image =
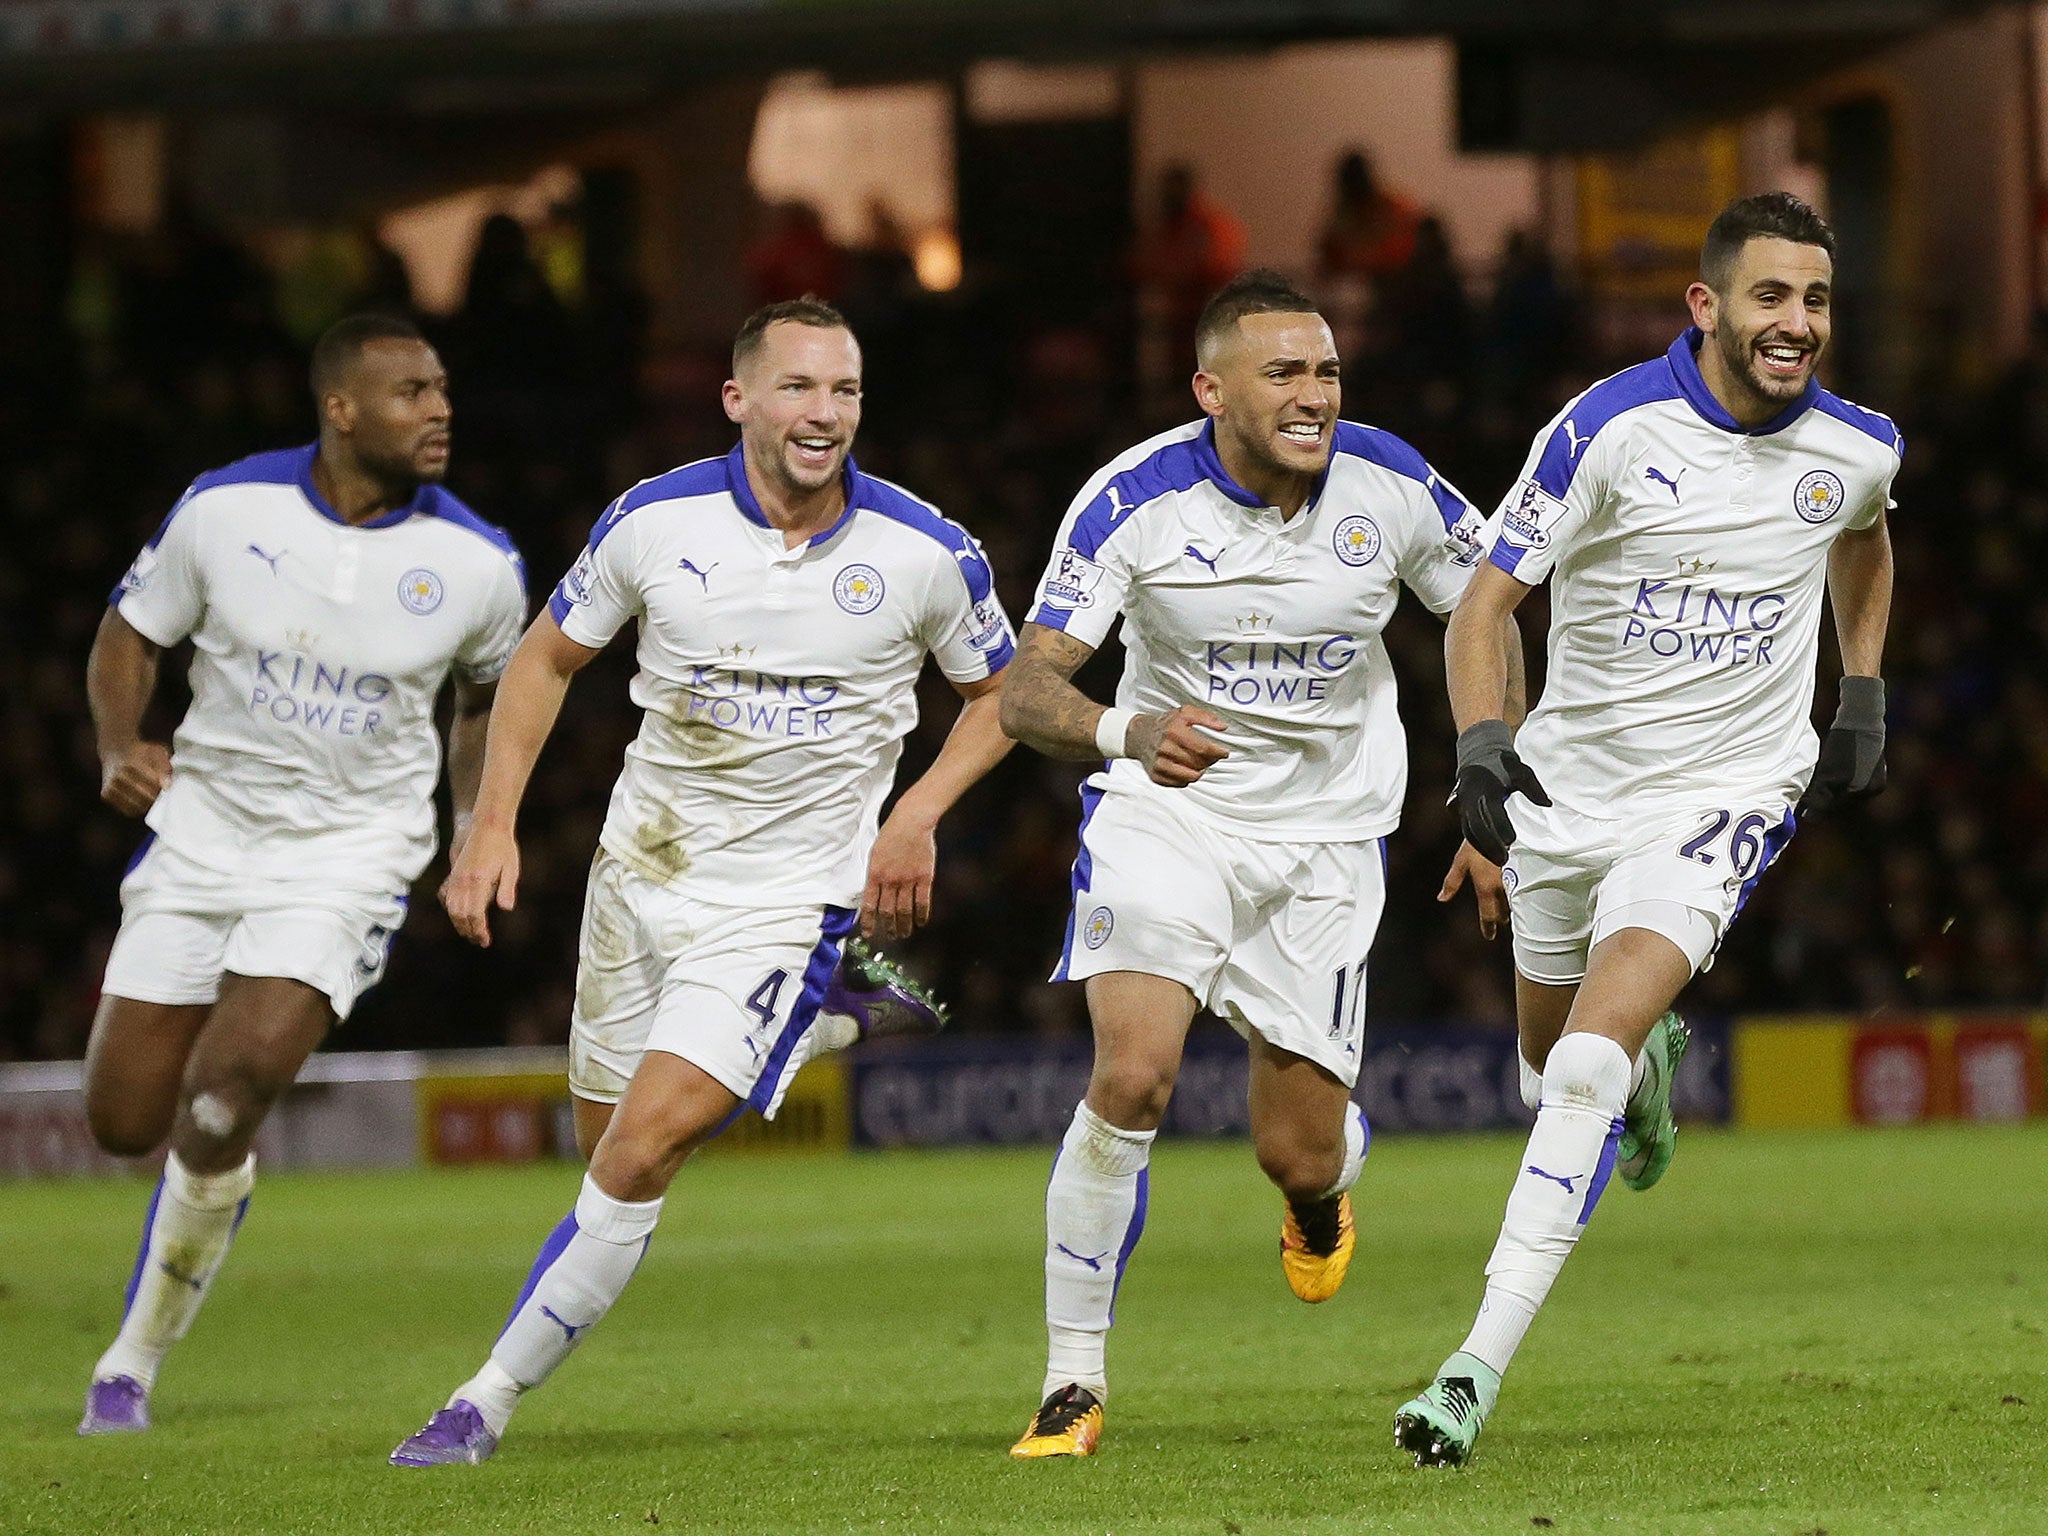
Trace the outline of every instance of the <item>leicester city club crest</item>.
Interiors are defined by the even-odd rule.
[[[1348,566],[1362,566],[1371,562],[1381,550],[1382,538],[1380,531],[1371,519],[1362,515],[1352,515],[1339,522],[1334,532],[1333,542],[1336,554]]]
[[[399,599],[408,611],[423,616],[432,613],[441,605],[444,597],[444,585],[438,574],[428,568],[417,567],[407,571],[400,579],[398,589]]]
[[[833,590],[835,599],[843,610],[858,615],[872,612],[883,600],[885,588],[881,574],[873,566],[856,563],[843,568],[835,578]]]
[[[1108,939],[1113,929],[1113,913],[1105,906],[1098,906],[1089,916],[1083,928],[1084,943],[1091,950],[1099,949]]]
[[[1813,524],[1825,523],[1840,511],[1846,500],[1844,484],[1840,477],[1828,470],[1812,470],[1800,478],[1795,489],[1795,508],[1802,519]]]

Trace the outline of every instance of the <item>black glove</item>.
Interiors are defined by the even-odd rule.
[[[1884,789],[1887,777],[1883,754],[1885,741],[1885,685],[1879,677],[1848,675],[1840,679],[1838,711],[1824,739],[1811,780],[1795,811],[1800,819],[1869,798]]]
[[[1504,863],[1517,833],[1504,807],[1508,795],[1519,792],[1536,805],[1547,807],[1553,804],[1531,769],[1512,750],[1512,730],[1503,719],[1479,721],[1461,733],[1457,745],[1457,769],[1454,795],[1464,836],[1480,854],[1495,864]]]

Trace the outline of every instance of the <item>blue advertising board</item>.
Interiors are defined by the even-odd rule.
[[[1087,1086],[1092,1052],[1086,1037],[962,1036],[871,1047],[849,1057],[853,1142],[868,1147],[1051,1143],[1059,1140]],[[1357,1092],[1376,1133],[1477,1131],[1525,1126],[1532,1118],[1520,1100],[1514,1036],[1505,1029],[1462,1026],[1376,1025],[1369,1033]],[[1226,1137],[1247,1135],[1247,1055],[1243,1041],[1225,1027],[1204,1023],[1192,1031],[1162,1133],[1175,1136]],[[1694,1037],[1674,1090],[1674,1107],[1683,1119],[1725,1123],[1729,1114],[1726,1021],[1705,1018],[1691,1021]]]

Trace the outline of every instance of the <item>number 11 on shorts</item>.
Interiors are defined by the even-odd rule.
[[[1362,958],[1355,966],[1339,967],[1334,975],[1331,1018],[1328,1035],[1330,1039],[1347,1039],[1347,1052],[1356,1052],[1363,1023],[1363,1010],[1366,987],[1366,961]]]

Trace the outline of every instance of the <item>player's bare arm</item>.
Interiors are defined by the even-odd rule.
[[[519,870],[516,830],[517,811],[530,775],[557,717],[571,678],[600,653],[567,638],[550,615],[542,612],[527,630],[496,689],[469,834],[439,895],[459,933],[482,948],[490,945],[488,913],[492,904],[508,912],[515,904]]]
[[[1508,918],[1507,895],[1498,864],[1486,858],[1469,840],[1462,841],[1437,895],[1438,902],[1450,902],[1469,881],[1474,894],[1482,936],[1491,942]],[[1519,726],[1527,711],[1526,669],[1523,638],[1512,605],[1500,616],[1498,631],[1503,667],[1502,717],[1511,728]],[[1510,586],[1523,586],[1508,576]],[[1521,595],[1509,594],[1518,605]]]
[[[862,936],[901,939],[929,920],[936,861],[935,831],[939,822],[964,793],[990,771],[1015,745],[999,723],[1003,674],[980,680],[953,683],[965,702],[937,757],[926,772],[903,792],[880,829],[872,852],[860,912]]]
[[[1843,665],[1837,711],[1824,740],[1811,780],[1797,810],[1803,816],[1876,795],[1885,787],[1885,690],[1881,675],[1882,652],[1893,587],[1893,560],[1887,525],[1882,516],[1870,529],[1844,531],[1830,548],[1827,581]]]
[[[1068,761],[1097,760],[1107,754],[1097,732],[1108,710],[1075,688],[1070,680],[1095,649],[1055,629],[1028,623],[1021,634],[1017,658],[1007,670],[1001,705],[1001,725],[1006,734],[1051,758]],[[1172,788],[1195,783],[1209,767],[1229,755],[1228,749],[1202,732],[1227,730],[1226,722],[1206,709],[1184,705],[1167,714],[1133,716],[1126,727],[1122,754],[1143,763],[1153,781]]]
[[[1844,531],[1829,550],[1828,593],[1835,620],[1845,675],[1880,677],[1883,646],[1889,619],[1894,575],[1892,550],[1887,521],[1881,517],[1870,529]]]
[[[450,784],[453,826],[450,861],[458,858],[469,833],[482,774],[490,715],[497,688],[496,680],[480,683],[457,678],[454,687],[454,710],[448,736],[447,767]]]
[[[142,817],[172,776],[170,751],[161,743],[141,738],[142,721],[156,684],[161,649],[109,607],[102,619],[87,662],[87,691],[101,765],[101,798],[124,815]]]

